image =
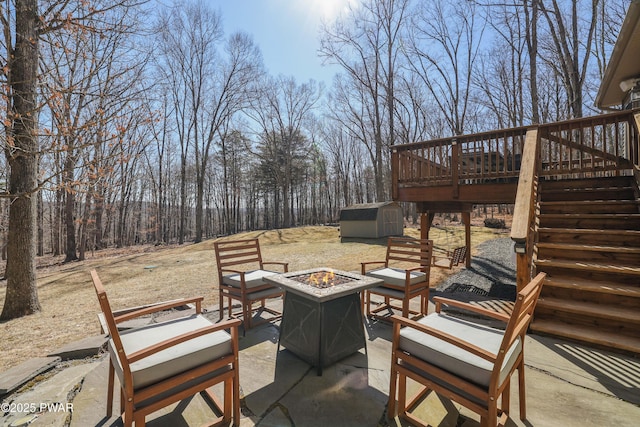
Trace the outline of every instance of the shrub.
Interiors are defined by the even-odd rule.
[[[489,228],[500,229],[505,229],[506,227],[505,221],[503,219],[491,218],[485,218],[484,223],[485,227]]]

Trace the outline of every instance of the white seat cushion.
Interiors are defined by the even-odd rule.
[[[493,367],[492,363],[443,340],[408,327],[404,327],[400,333],[399,348],[433,365],[484,387],[489,387]],[[498,353],[503,337],[503,331],[462,319],[440,313],[433,313],[417,321],[420,323],[443,332],[457,337],[494,354]],[[501,369],[500,382],[502,382],[515,363],[518,356],[522,350],[522,344],[518,338],[508,351]]]
[[[265,284],[263,280],[264,277],[270,275],[279,274],[276,272],[265,270],[258,269],[245,272],[245,284],[247,289],[249,289],[261,286]],[[241,279],[240,274],[232,274],[230,275],[223,276],[223,283],[230,286],[241,288]]]
[[[232,353],[231,337],[226,331],[217,331],[184,342],[161,351],[133,363],[129,366],[132,372],[134,389],[138,389],[155,383],[188,370],[218,359]],[[200,315],[190,316],[120,332],[121,341],[126,354],[130,354],[176,336],[195,330],[212,325],[212,322]],[[115,370],[119,377],[121,382],[123,381],[122,368],[117,357],[112,338],[108,343],[112,360],[116,361]]]
[[[386,267],[384,268],[375,269],[366,273],[366,275],[384,280],[386,284],[401,286],[405,286],[406,276],[406,270],[396,268]],[[426,275],[419,271],[414,271],[410,273],[410,284],[414,284],[424,282]]]

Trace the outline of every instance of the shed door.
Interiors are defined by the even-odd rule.
[[[383,209],[383,231],[385,236],[393,236],[402,235],[401,218],[399,218],[399,214],[400,210],[396,209]]]

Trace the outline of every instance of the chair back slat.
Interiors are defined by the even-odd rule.
[[[418,264],[423,267],[429,268],[433,247],[432,240],[394,237],[390,237],[388,240],[386,257],[387,265],[390,260]]]
[[[224,268],[236,265],[243,265],[257,263],[262,269],[262,259],[258,239],[247,239],[231,241],[227,242],[223,241],[218,241],[214,243],[217,264],[220,268]]]
[[[129,361],[127,359],[116,322],[104,287],[96,270],[92,270],[91,275],[95,291],[100,304],[101,310],[107,324],[109,334],[111,338],[124,373],[127,379],[130,375]]]
[[[539,273],[527,286],[518,293],[514,308],[509,321],[506,327],[498,356],[494,369],[494,374],[497,374],[501,368],[504,357],[506,357],[508,350],[518,338],[524,339],[525,334],[532,319],[534,310],[546,275],[545,273]]]

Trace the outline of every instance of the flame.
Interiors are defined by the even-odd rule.
[[[333,281],[335,277],[335,273],[332,271],[326,271],[322,272],[318,272],[314,273],[309,277],[308,282],[315,285],[321,285],[319,284],[328,285],[332,285]]]

